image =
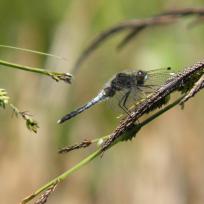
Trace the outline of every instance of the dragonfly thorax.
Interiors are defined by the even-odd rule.
[[[113,78],[110,84],[110,86],[113,90],[118,91],[124,90],[125,89],[129,89],[135,85],[136,85],[135,77],[131,74],[123,73],[119,73],[114,77],[116,78]]]
[[[115,89],[120,91],[120,90],[124,89],[128,89],[134,86],[135,85],[136,85],[135,77],[131,74],[122,73],[118,73],[115,78],[115,79],[112,80],[111,84]]]
[[[117,74],[110,82],[108,86],[104,89],[106,96],[112,97],[113,96],[114,96],[117,91],[130,90],[128,89],[134,88],[139,85],[139,86],[144,84],[144,83],[147,78],[147,72],[143,71],[138,71],[135,73],[124,73],[122,72]]]

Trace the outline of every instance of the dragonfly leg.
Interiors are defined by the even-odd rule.
[[[128,97],[130,93],[130,91],[128,91],[121,99],[119,102],[119,104],[118,104],[121,109],[130,116],[130,114],[128,109],[125,105],[127,101]]]
[[[130,91],[128,91],[124,96],[123,101],[123,105],[122,103],[123,107],[124,107],[128,110],[127,106],[126,108],[126,103],[128,98],[130,94]]]

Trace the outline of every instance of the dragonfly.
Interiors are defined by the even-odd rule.
[[[155,69],[147,71],[141,70],[126,72],[121,72],[116,74],[104,87],[94,98],[84,105],[69,113],[62,117],[57,123],[61,124],[83,112],[98,103],[111,99],[116,98],[118,102],[118,106],[126,113],[129,114],[130,105],[133,106],[139,101],[147,97],[147,95],[154,91],[167,81],[171,76],[175,74],[170,66],[166,68]]]

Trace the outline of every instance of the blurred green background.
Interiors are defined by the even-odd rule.
[[[58,148],[70,144],[75,143],[85,138],[96,138],[110,133],[116,126],[118,122],[113,111],[105,104],[101,104],[89,110],[72,120],[62,125],[57,125],[56,122],[62,115],[92,98],[109,78],[117,71],[132,68],[146,69],[170,66],[180,69],[203,59],[204,47],[203,43],[204,25],[201,24],[191,29],[186,26],[194,18],[188,18],[173,25],[148,29],[143,32],[124,49],[117,53],[115,47],[122,37],[122,34],[107,42],[92,55],[81,68],[72,85],[55,82],[49,78],[16,70],[6,69],[1,66],[0,73],[0,87],[7,90],[13,103],[22,110],[29,110],[39,122],[40,126],[38,134],[34,135],[26,129],[24,121],[11,117],[11,110],[0,111],[0,176],[1,180],[0,195],[0,203],[16,203],[52,178],[58,175],[85,157],[91,150],[84,150],[66,155],[57,155]],[[203,104],[204,96],[201,92],[187,104],[183,112],[178,106],[162,116],[143,129],[133,141],[118,145],[93,162],[76,173],[58,187],[49,200],[50,204],[106,203],[169,204],[204,204],[204,147]],[[165,1],[157,0],[100,0],[96,1],[92,0],[45,0],[41,1],[11,0],[0,0],[0,25],[1,29],[0,38],[0,44],[4,44],[42,51],[66,57],[67,61],[45,58],[32,54],[0,48],[0,59],[31,66],[45,67],[46,69],[69,72],[79,54],[99,32],[115,24],[128,19],[149,17],[165,10],[179,8],[203,6],[203,1],[189,0],[169,0]]]

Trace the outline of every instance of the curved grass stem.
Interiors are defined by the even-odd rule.
[[[99,149],[94,152],[81,161],[71,168],[59,176],[55,178],[43,186],[41,187],[37,190],[31,195],[22,200],[21,204],[25,204],[36,197],[38,195],[46,190],[50,187],[65,180],[68,176],[75,172],[85,165],[92,161],[95,158],[101,154],[101,149]]]
[[[16,50],[25,52],[30,53],[32,53],[44,56],[52,57],[60,60],[66,61],[68,60],[64,57],[63,57],[56,55],[52,54],[39,51],[32,50],[30,49],[17,47],[8,45],[4,45],[0,44],[1,49],[2,48],[6,48]]]
[[[10,68],[18,69],[22,70],[36,73],[52,77],[54,80],[59,81],[61,80],[67,83],[71,83],[71,81],[72,75],[68,73],[64,73],[52,72],[39,68],[36,68],[28,66],[18,64],[9,62],[2,60],[0,60],[0,65],[3,65]]]

